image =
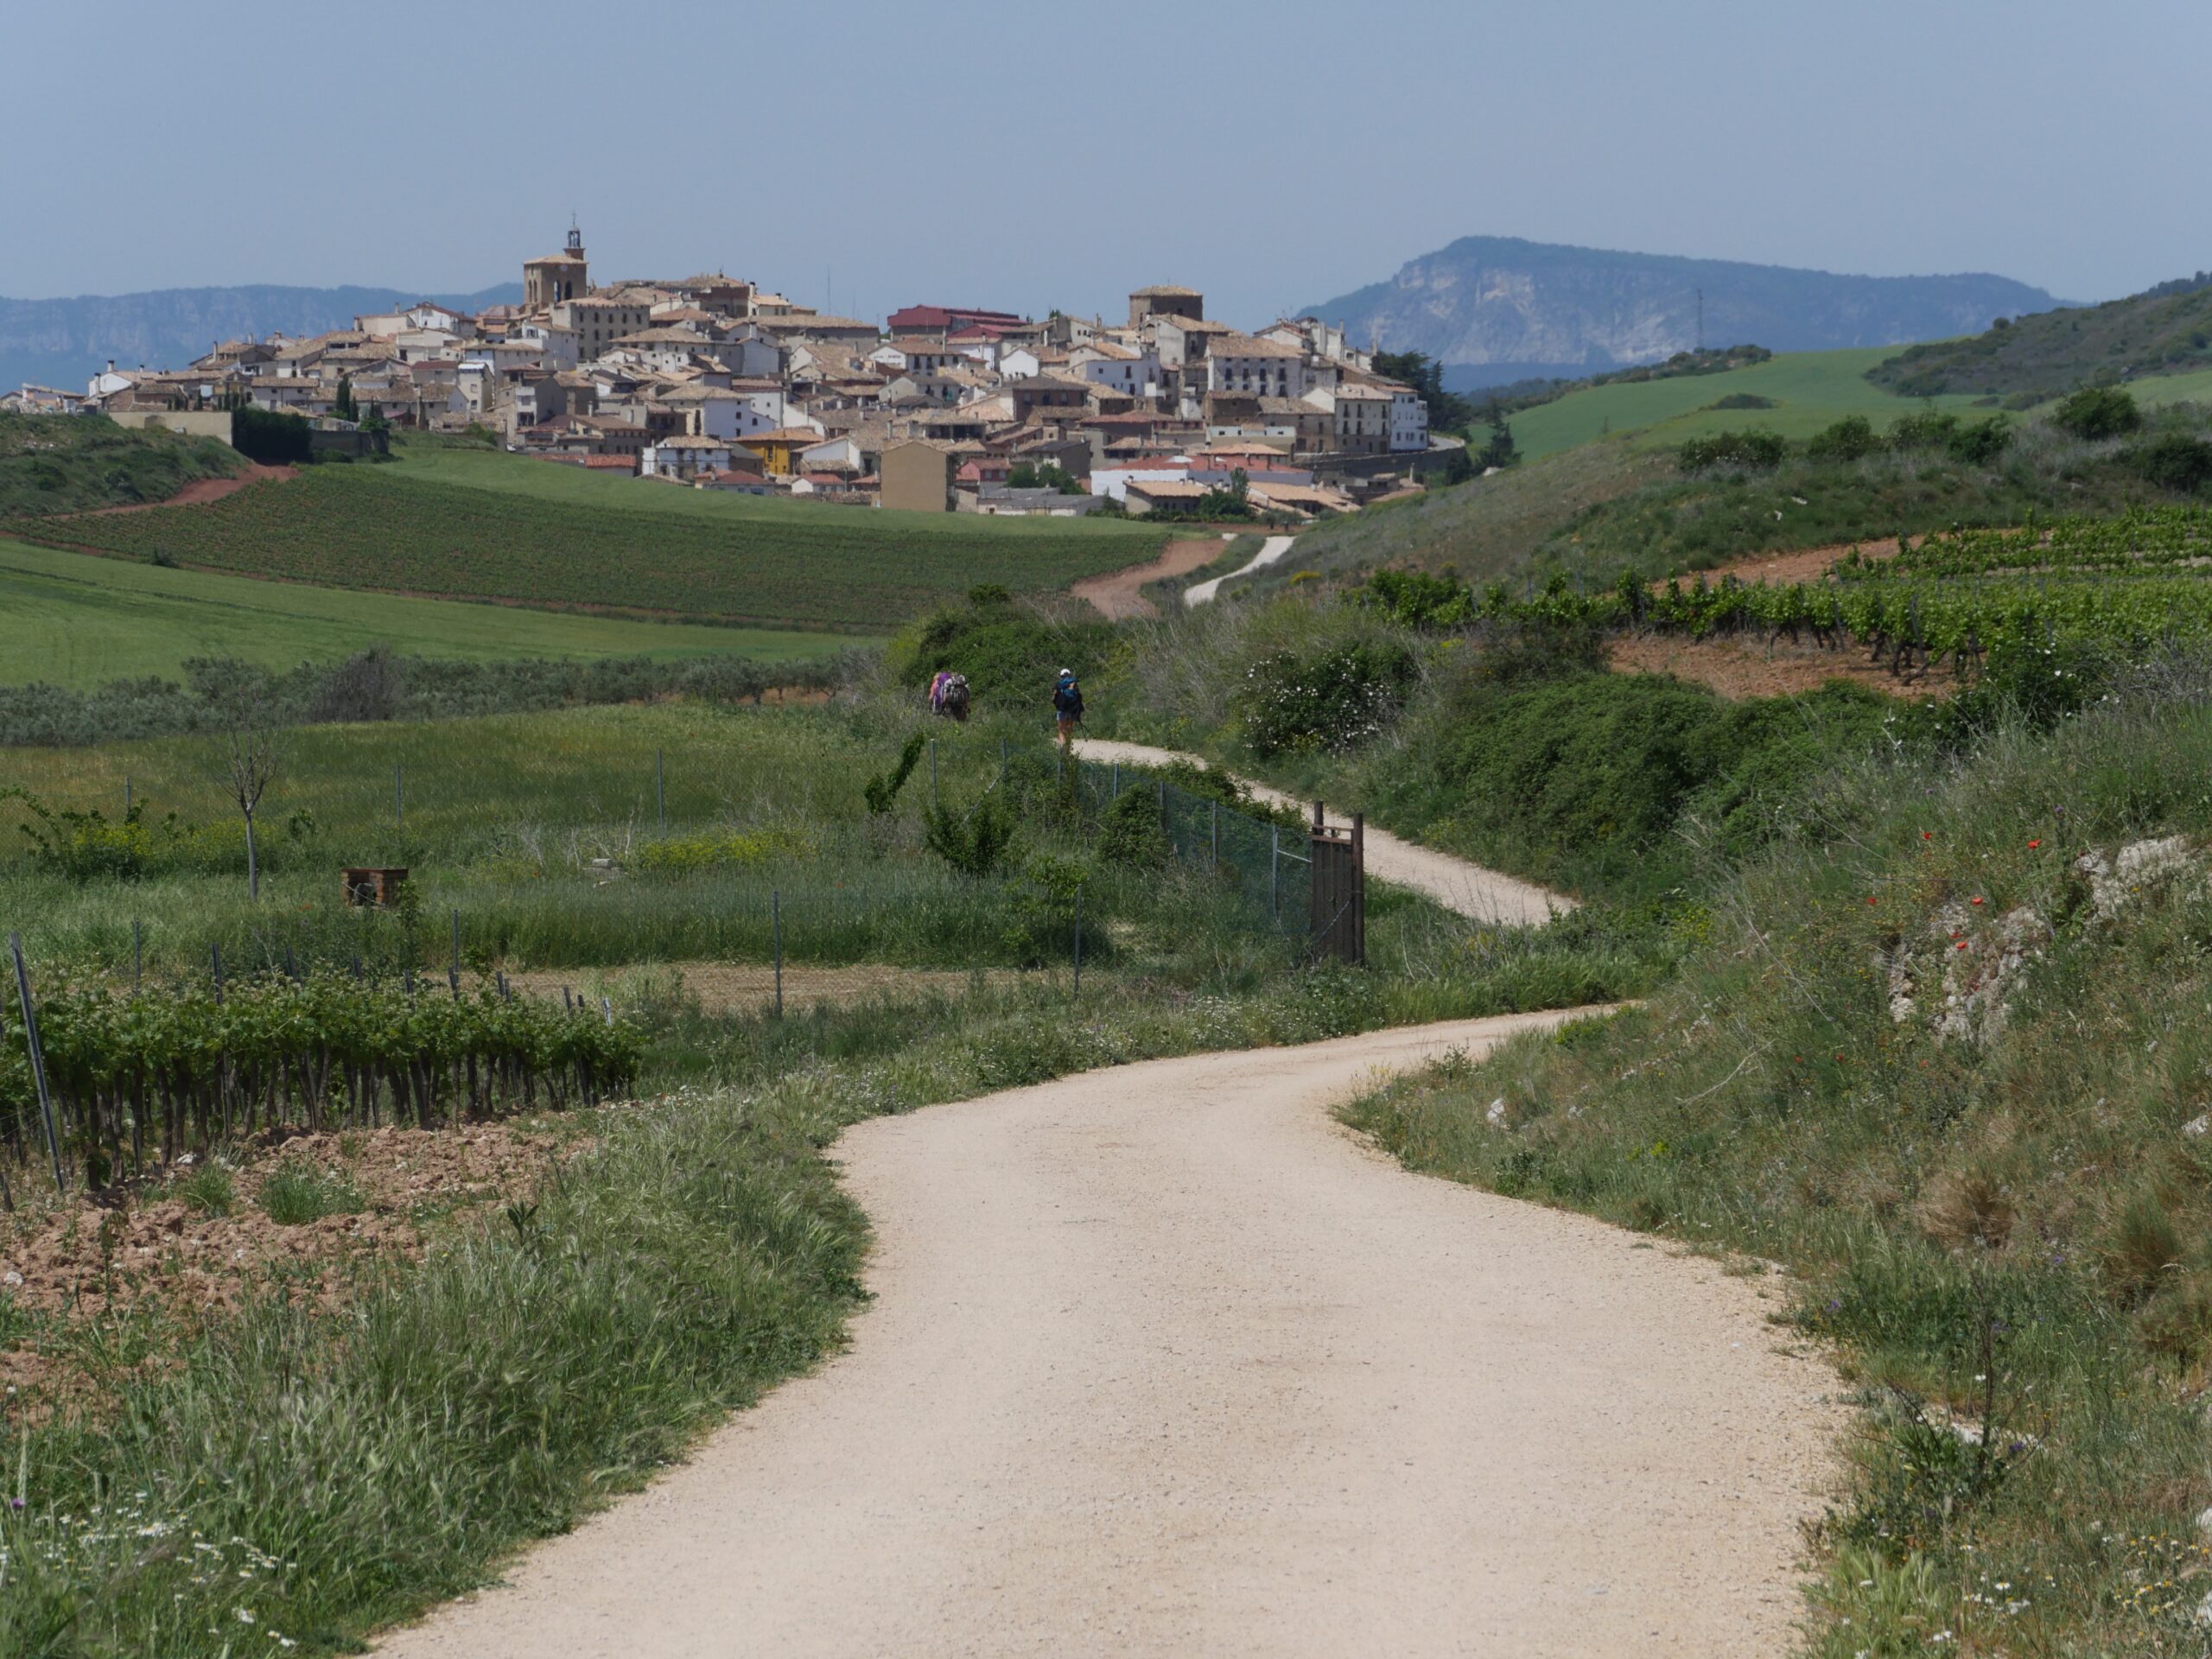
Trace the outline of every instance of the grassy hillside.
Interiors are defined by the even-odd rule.
[[[1807,437],[1842,416],[1859,413],[1880,424],[1922,407],[1868,381],[1866,373],[1891,354],[1889,348],[1777,355],[1763,364],[1714,374],[1593,386],[1514,416],[1510,426],[1522,453],[1535,459],[1613,435],[1633,435],[1637,444],[1669,445],[1714,430],[1754,423],[1796,438]],[[1727,398],[1765,398],[1770,406],[1715,410],[1712,406]],[[1965,409],[1972,398],[1938,398],[1937,407]]]
[[[1526,580],[1558,571],[1602,583],[1630,567],[1656,576],[1704,569],[1757,555],[1969,526],[2012,526],[2035,515],[2097,513],[2197,498],[2152,481],[2132,458],[2138,445],[2165,437],[2201,439],[2208,423],[2202,410],[2181,400],[2212,386],[2185,378],[2144,384],[2166,397],[2139,437],[2096,442],[2075,441],[2040,416],[2013,417],[2007,444],[1993,461],[1964,460],[1939,445],[1897,450],[1878,445],[1856,460],[1816,459],[1799,442],[1774,467],[1721,467],[1688,472],[1659,439],[1722,429],[1798,432],[1807,423],[1779,421],[1783,410],[1715,412],[1665,423],[1642,435],[1584,443],[1487,478],[1319,526],[1300,537],[1294,556],[1253,586],[1274,588],[1301,569],[1336,576],[1389,564],[1455,572],[1470,581]],[[1876,439],[1924,406],[1883,397],[1885,420],[1866,419]],[[1657,394],[1732,378],[1719,377],[1603,390]],[[1969,426],[2003,413],[1974,407],[1957,412]]]
[[[165,500],[197,479],[233,476],[244,468],[243,459],[222,442],[154,430],[126,430],[105,417],[26,416],[0,412],[0,519]]]
[[[33,538],[150,560],[157,552],[192,568],[336,587],[700,620],[879,630],[978,583],[997,582],[1017,593],[1060,590],[1075,579],[1151,557],[1163,532],[1137,525],[1042,527],[961,518],[787,506],[768,514],[744,511],[738,502],[700,507],[701,493],[619,481],[604,505],[565,492],[600,483],[540,461],[453,460],[440,463],[449,475],[474,465],[533,488],[480,488],[436,480],[408,465],[314,467],[295,480],[255,484],[213,504],[35,524],[23,532]]]
[[[1972,338],[1919,345],[1891,357],[1870,372],[1873,383],[1905,395],[2001,394],[2051,397],[2098,379],[2190,373],[2212,367],[2212,286],[2181,294],[2125,298],[2098,305],[2023,316]]]
[[[228,657],[276,669],[309,659],[329,661],[378,644],[413,656],[481,659],[645,656],[664,659],[733,652],[771,662],[823,656],[859,642],[849,635],[777,629],[745,629],[550,613],[526,608],[355,593],[159,567],[0,540],[0,683],[43,682],[83,690],[122,677],[175,677],[192,657]]]

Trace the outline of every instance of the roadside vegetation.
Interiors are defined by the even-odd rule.
[[[1763,854],[1726,864],[1719,823],[1696,823],[1687,855],[1727,875],[1699,882],[1681,931],[1694,942],[1674,983],[1643,1007],[1394,1084],[1348,1114],[1414,1167],[1591,1212],[1688,1245],[1784,1262],[1793,1273],[1790,1324],[1802,1339],[1836,1354],[1864,1408],[1847,1478],[1821,1530],[1826,1574],[1815,1594],[1815,1652],[1916,1652],[1932,1643],[2018,1655],[2196,1651],[2208,1584],[2198,1513],[2212,1497],[2202,1396],[2212,1328],[2202,1242],[2211,1198],[2203,939],[2212,921],[2212,855],[2205,839],[2212,702],[2201,658],[2128,678],[2108,701],[2045,734],[2007,721],[1962,754],[1857,745],[1838,748],[1796,822],[1779,824]]]

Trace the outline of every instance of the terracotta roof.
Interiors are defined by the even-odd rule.
[[[1228,357],[1299,358],[1304,354],[1300,348],[1255,336],[1231,332],[1218,335],[1208,346],[1208,357],[1215,359]]]

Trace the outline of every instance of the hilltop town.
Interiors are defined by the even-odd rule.
[[[1042,321],[980,308],[915,303],[876,321],[822,313],[723,273],[594,284],[580,232],[571,229],[562,251],[524,263],[523,302],[469,315],[429,301],[314,337],[230,340],[181,370],[106,368],[80,394],[29,385],[3,401],[28,411],[101,412],[133,424],[181,424],[175,416],[243,407],[305,417],[324,435],[404,429],[490,435],[509,449],[565,465],[690,486],[935,512],[1185,516],[1233,495],[1255,513],[1290,522],[1350,511],[1461,454],[1458,440],[1432,434],[1421,393],[1376,372],[1376,358],[1317,317],[1278,320],[1250,334],[1208,317],[1198,290],[1164,283],[1131,292],[1126,322],[1053,312]]]

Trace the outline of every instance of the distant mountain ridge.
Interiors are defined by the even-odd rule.
[[[1880,278],[1737,262],[1607,251],[1478,235],[1410,261],[1392,278],[1306,308],[1309,314],[1343,324],[1360,346],[1376,337],[1386,351],[1418,351],[1463,371],[1455,380],[1493,383],[1531,374],[1575,374],[1660,360],[1699,344],[1699,292],[1702,290],[1704,344],[1748,343],[1782,352],[1904,344],[1983,331],[1999,316],[2050,310],[2064,303],[2039,288],[1988,273]]]
[[[308,335],[347,326],[354,315],[384,311],[428,299],[467,310],[520,301],[521,285],[511,282],[465,296],[354,286],[324,288],[253,285],[155,290],[132,294],[33,300],[0,298],[0,391],[29,382],[78,391],[112,358],[119,367],[182,368],[207,352],[213,342],[278,331]]]

